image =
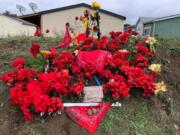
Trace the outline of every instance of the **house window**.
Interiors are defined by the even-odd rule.
[[[150,36],[151,34],[151,27],[144,27],[144,30],[143,35],[146,36]]]

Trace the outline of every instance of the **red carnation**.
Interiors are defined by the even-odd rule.
[[[153,53],[149,48],[145,47],[146,46],[142,44],[138,44],[137,46],[137,50],[139,54],[140,53],[144,55],[153,55]]]
[[[71,92],[77,95],[81,94],[82,91],[84,87],[84,83],[85,82],[81,81],[77,83],[75,83],[73,84],[70,89]]]
[[[48,112],[59,111],[61,110],[63,106],[62,101],[60,98],[52,97],[50,100],[49,109],[48,107]]]
[[[31,46],[30,51],[35,58],[40,51],[40,45],[38,44],[32,44],[32,48]]]
[[[126,43],[129,38],[130,38],[131,34],[127,32],[123,32],[120,37],[121,43],[124,44]]]
[[[148,60],[145,56],[141,54],[137,54],[136,56],[135,54],[135,58],[136,58],[134,62],[132,63],[134,64],[138,67],[143,68],[143,67],[147,67],[148,65]]]
[[[14,60],[11,65],[17,69],[19,69],[23,67],[25,63],[25,59],[23,58],[18,58]]]

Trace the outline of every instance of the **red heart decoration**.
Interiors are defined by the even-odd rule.
[[[65,110],[69,117],[78,124],[86,129],[89,133],[94,134],[97,129],[99,125],[99,124],[104,117],[108,112],[111,106],[111,103],[101,103],[96,107],[71,107],[65,108]],[[90,115],[88,114],[88,110],[94,108],[98,108],[99,110],[96,114]]]
[[[76,64],[80,67],[82,67],[87,64],[89,63],[90,64],[94,65],[96,69],[95,70],[100,72],[104,67],[105,65],[106,59],[109,57],[111,57],[111,53],[107,51],[99,50],[96,50],[92,51],[85,51],[79,52],[76,60]]]

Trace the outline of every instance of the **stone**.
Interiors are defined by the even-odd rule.
[[[84,98],[84,102],[87,102],[85,103],[90,102],[102,102],[103,95],[103,91],[102,86],[87,86],[89,87],[85,87],[84,90],[84,96],[85,94]]]

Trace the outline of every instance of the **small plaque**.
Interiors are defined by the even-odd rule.
[[[101,102],[103,97],[103,91],[102,86],[88,86],[90,87],[85,87],[84,90],[84,94],[85,94],[84,98],[84,102]]]

